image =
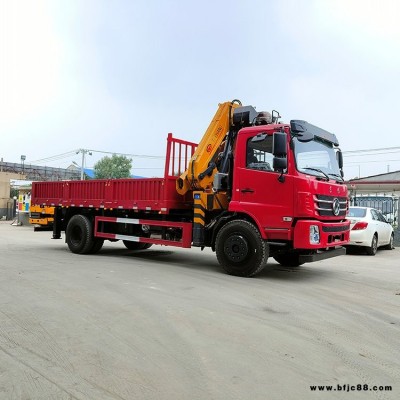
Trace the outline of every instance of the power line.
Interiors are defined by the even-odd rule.
[[[109,154],[113,154],[120,155],[128,157],[140,158],[153,159],[161,159],[165,158],[165,156],[161,156],[145,155],[142,154],[142,155],[126,153],[121,153],[105,151],[95,150],[90,150],[90,151],[98,153]]]
[[[400,162],[400,159],[394,160],[388,160],[384,159],[386,160],[375,160],[361,161],[357,161],[345,162],[344,165],[355,164],[355,165],[359,164],[368,163],[378,163],[395,162]]]
[[[381,155],[392,154],[400,152],[400,147],[386,147],[388,148],[365,149],[349,151],[343,151],[344,156],[350,155],[353,157],[359,157]],[[78,148],[77,150],[72,150],[67,152],[41,159],[30,161],[26,163],[32,164],[35,163],[39,164],[55,162],[63,159],[70,158],[80,152]],[[113,154],[120,155],[128,157],[136,158],[149,159],[165,159],[165,156],[160,156],[140,154],[122,153],[98,150],[93,149],[91,150],[84,150],[97,153],[104,154]],[[354,165],[366,163],[374,163],[395,162],[399,162],[400,159],[394,159],[390,160],[379,160],[357,161],[351,161],[343,163],[346,165]],[[135,167],[135,169],[162,169],[160,168],[141,168]]]
[[[31,161],[29,161],[30,164],[35,163],[43,163],[57,161],[62,159],[71,157],[71,156],[81,152],[82,149],[78,149],[63,153],[45,158]],[[165,159],[165,156],[161,156],[147,155],[140,154],[122,153],[105,151],[95,150],[91,150],[85,149],[85,151],[98,153],[105,154],[113,154],[136,158],[153,159]]]
[[[47,162],[56,161],[65,158],[70,157],[74,154],[75,154],[77,150],[73,150],[65,153],[63,153],[45,158],[31,161],[29,161],[30,164],[35,163],[43,163]]]
[[[347,156],[356,157],[372,156],[379,155],[394,154],[399,153],[400,149],[399,151],[394,151],[380,152],[368,154],[369,153],[359,154],[353,154]],[[342,155],[345,157],[348,155],[344,154]]]
[[[389,147],[387,148],[368,149],[357,150],[349,151],[343,151],[343,155],[348,154],[356,153],[375,152],[380,151],[384,151],[386,152],[381,154],[387,154],[385,153],[389,150],[395,150],[400,151],[400,147]]]

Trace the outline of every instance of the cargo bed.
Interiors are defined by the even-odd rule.
[[[90,208],[151,210],[167,212],[171,209],[176,209],[187,208],[191,206],[190,202],[186,201],[185,197],[177,194],[175,187],[176,178],[152,178],[150,179],[129,179],[107,180],[71,181],[49,182],[34,182],[32,190],[32,203],[39,205],[70,207],[85,207]]]
[[[185,169],[197,145],[193,143],[174,138],[168,133],[167,144],[167,149],[164,178],[122,179],[93,180],[79,181],[33,182],[31,204],[51,206],[95,208],[155,211],[167,213],[172,209],[185,209],[193,207],[193,200],[187,196],[179,195],[176,190],[176,179]]]

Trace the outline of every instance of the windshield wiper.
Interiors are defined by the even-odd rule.
[[[330,173],[327,175],[331,176],[335,176],[333,177],[339,178],[340,182],[344,182],[344,181],[343,177],[337,174],[333,173]]]
[[[309,167],[305,167],[301,169],[306,170],[310,170],[318,172],[322,174],[326,179],[328,181],[330,180],[329,176],[324,172],[321,169]]]

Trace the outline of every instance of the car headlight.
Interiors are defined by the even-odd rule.
[[[311,225],[310,227],[309,234],[309,238],[310,244],[319,244],[320,242],[320,238],[319,227],[316,225]]]

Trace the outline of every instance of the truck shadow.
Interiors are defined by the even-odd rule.
[[[319,263],[313,263],[308,265],[304,265],[299,267],[284,267],[277,263],[273,261],[269,261],[267,267],[255,278],[270,280],[293,281],[309,281],[322,279],[329,279],[334,274],[334,270],[325,268]]]
[[[97,256],[106,257],[121,257],[161,264],[169,265],[187,270],[192,270],[207,271],[219,274],[226,275],[216,259],[215,254],[202,254],[200,258],[199,255],[188,252],[178,252],[178,251],[153,248],[145,251],[133,251],[125,249],[111,249],[103,248]],[[328,279],[334,272],[334,270],[322,267],[320,263],[314,263],[298,267],[284,267],[277,263],[271,258],[263,271],[251,279],[260,280],[304,281],[321,279],[321,277]],[[238,279],[242,278],[232,276],[231,278]]]

